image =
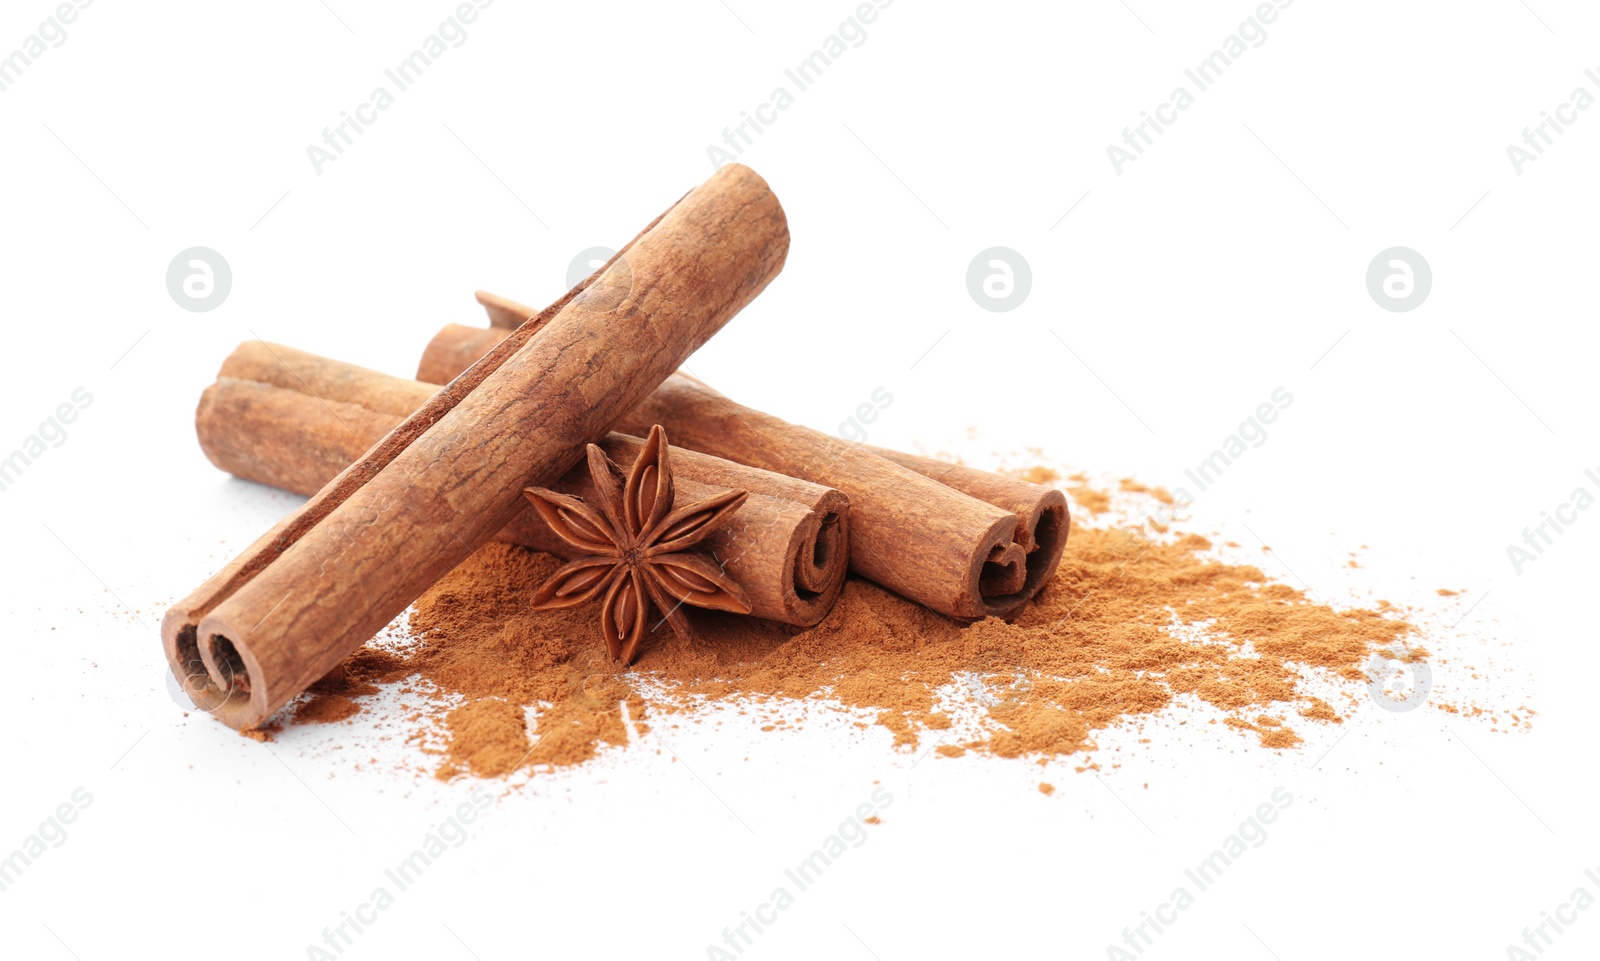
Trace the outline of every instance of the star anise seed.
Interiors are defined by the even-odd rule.
[[[676,509],[666,432],[657,424],[625,477],[598,445],[587,445],[587,462],[599,509],[580,498],[540,488],[527,488],[524,494],[556,535],[582,553],[561,568],[533,595],[532,606],[539,610],[570,609],[602,596],[601,629],[609,657],[631,665],[656,609],[681,637],[691,633],[682,605],[742,613],[752,609],[743,590],[708,555],[693,548],[732,516],[749,494],[734,490]]]

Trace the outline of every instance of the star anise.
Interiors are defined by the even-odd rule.
[[[531,606],[539,610],[576,608],[604,594],[600,626],[610,659],[632,664],[655,608],[681,637],[691,635],[683,605],[742,613],[752,609],[743,590],[706,554],[692,548],[729,519],[749,494],[744,491],[730,491],[674,510],[675,491],[669,463],[669,448],[664,429],[657,424],[625,477],[598,445],[587,445],[587,461],[599,510],[577,497],[541,488],[527,488],[524,494],[557,536],[583,553],[559,569],[534,595]]]

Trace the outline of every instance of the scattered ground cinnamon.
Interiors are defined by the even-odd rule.
[[[597,609],[534,613],[527,601],[560,562],[507,543],[486,544],[415,603],[408,619],[413,643],[390,650],[366,647],[316,687],[295,720],[329,720],[379,685],[410,680],[410,692],[426,699],[420,722],[443,738],[438,777],[495,777],[578,765],[648,734],[651,717],[692,715],[708,702],[735,703],[766,731],[802,723],[814,711],[844,711],[887,730],[898,749],[955,759],[970,753],[1043,760],[1094,751],[1096,733],[1170,710],[1218,720],[1265,748],[1290,749],[1303,741],[1289,723],[1340,723],[1345,719],[1329,700],[1365,698],[1365,662],[1375,653],[1411,661],[1427,656],[1392,605],[1342,610],[1316,601],[1251,565],[1222,560],[1210,541],[1198,535],[1087,525],[1078,517],[1054,582],[1012,623],[993,618],[966,626],[852,577],[834,611],[818,626],[802,629],[712,612],[694,612],[698,640],[684,640],[665,629],[653,632],[632,671],[618,673],[595,640]],[[1074,477],[1071,493],[1081,503],[1110,497]],[[1124,480],[1121,491],[1164,502],[1158,490]],[[1100,768],[1085,755],[1079,771]]]
[[[363,650],[352,657],[351,661],[343,664],[313,684],[308,690],[311,698],[298,704],[292,719],[296,724],[319,723],[330,723],[343,720],[360,712],[361,708],[354,698],[379,692],[377,686],[352,673],[349,664],[358,663],[363,657],[370,662],[370,656]]]
[[[1048,485],[1053,484],[1060,479],[1060,474],[1052,468],[1040,465],[1030,467],[1018,470],[1005,472],[1031,483]]]
[[[452,735],[447,762],[438,771],[440,779],[448,779],[459,773],[469,772],[480,777],[496,777],[510,774],[528,754],[529,742],[524,710],[520,706],[495,698],[483,698],[469,701],[449,712],[445,720]]]
[[[343,695],[317,695],[298,706],[294,714],[294,722],[298,724],[311,723],[330,723],[343,720],[360,712],[360,705],[351,698]]]
[[[1092,514],[1099,514],[1108,511],[1111,505],[1110,495],[1105,492],[1080,484],[1068,488],[1067,492],[1080,507]]]
[[[282,730],[282,724],[274,719],[266,724],[252,728],[244,728],[237,730],[240,736],[263,743],[272,741],[275,735]]]
[[[1164,488],[1147,486],[1131,478],[1122,478],[1119,482],[1119,489],[1126,493],[1141,493],[1148,494],[1164,505],[1173,505],[1175,500],[1172,494]]]

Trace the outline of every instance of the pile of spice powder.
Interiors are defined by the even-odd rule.
[[[961,625],[853,576],[827,619],[808,630],[709,612],[695,612],[695,641],[661,631],[627,673],[615,669],[596,640],[598,608],[534,613],[527,600],[560,563],[555,558],[497,542],[481,548],[418,600],[409,615],[415,643],[399,649],[363,648],[315,687],[293,722],[326,722],[351,716],[378,684],[402,682],[427,705],[408,719],[425,727],[415,739],[443,738],[438,777],[491,777],[579,765],[648,731],[652,716],[692,713],[707,702],[850,711],[888,729],[899,749],[924,750],[928,741],[946,758],[976,752],[1003,757],[1038,759],[1078,755],[1094,748],[1094,733],[1161,712],[1209,704],[1227,725],[1268,749],[1300,744],[1297,725],[1344,722],[1336,707],[1310,691],[1338,689],[1352,705],[1366,692],[1365,664],[1374,652],[1414,661],[1428,653],[1408,641],[1416,632],[1385,603],[1374,609],[1335,609],[1271,579],[1260,568],[1218,560],[1207,539],[1150,521],[1134,527],[1093,526],[1111,498],[1075,474],[1068,488],[1080,505],[1057,577],[1013,624],[996,619]],[[1169,505],[1167,492],[1125,480],[1120,491]],[[1054,480],[1054,472],[1038,467],[1022,473],[1034,480]]]

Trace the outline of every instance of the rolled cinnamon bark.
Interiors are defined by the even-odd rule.
[[[851,502],[850,570],[952,618],[1011,617],[1054,576],[1069,533],[1069,517],[1065,496],[1057,489],[911,455],[882,456],[879,452],[744,407],[679,372],[619,421],[622,429],[634,432],[660,422],[676,445],[842,490]],[[459,372],[459,364],[491,348],[505,335],[504,323],[528,313],[528,308],[482,292],[477,296],[496,325],[486,329],[449,324],[426,348],[418,370],[418,380],[445,383]]]
[[[279,345],[254,340],[240,345],[223,363],[216,382],[205,390],[196,414],[196,430],[203,451],[216,467],[242,478],[308,495],[316,492],[434,394],[438,386],[398,378]],[[808,627],[825,617],[840,593],[848,564],[848,500],[840,491],[676,447],[672,451],[673,474],[682,503],[700,501],[734,488],[751,492],[729,521],[701,543],[745,591],[755,617]],[[573,560],[578,552],[556,535],[531,507],[525,506],[496,538]],[[552,489],[595,503],[590,472],[580,461]],[[613,432],[599,443],[615,463],[631,463],[643,442],[638,438]]]
[[[766,183],[749,168],[730,163],[688,194],[629,243],[609,265],[526,323],[413,414],[319,492],[171,610],[162,621],[163,646],[172,669],[195,703],[234,727],[257,726],[375,633],[445,573],[505,527],[522,507],[524,486],[553,484],[631,408],[761,291],[781,269],[789,247],[785,215]]]
[[[994,505],[1019,517],[1014,546],[1025,558],[1042,549],[1051,560],[1047,569],[1040,573],[1044,581],[1053,575],[1066,540],[1069,520],[1065,496],[1060,490],[1012,477],[922,456],[864,444],[866,450],[970,496]],[[1029,568],[1027,560],[994,580],[994,593],[1026,589]],[[1015,556],[1008,548],[1007,557]]]

